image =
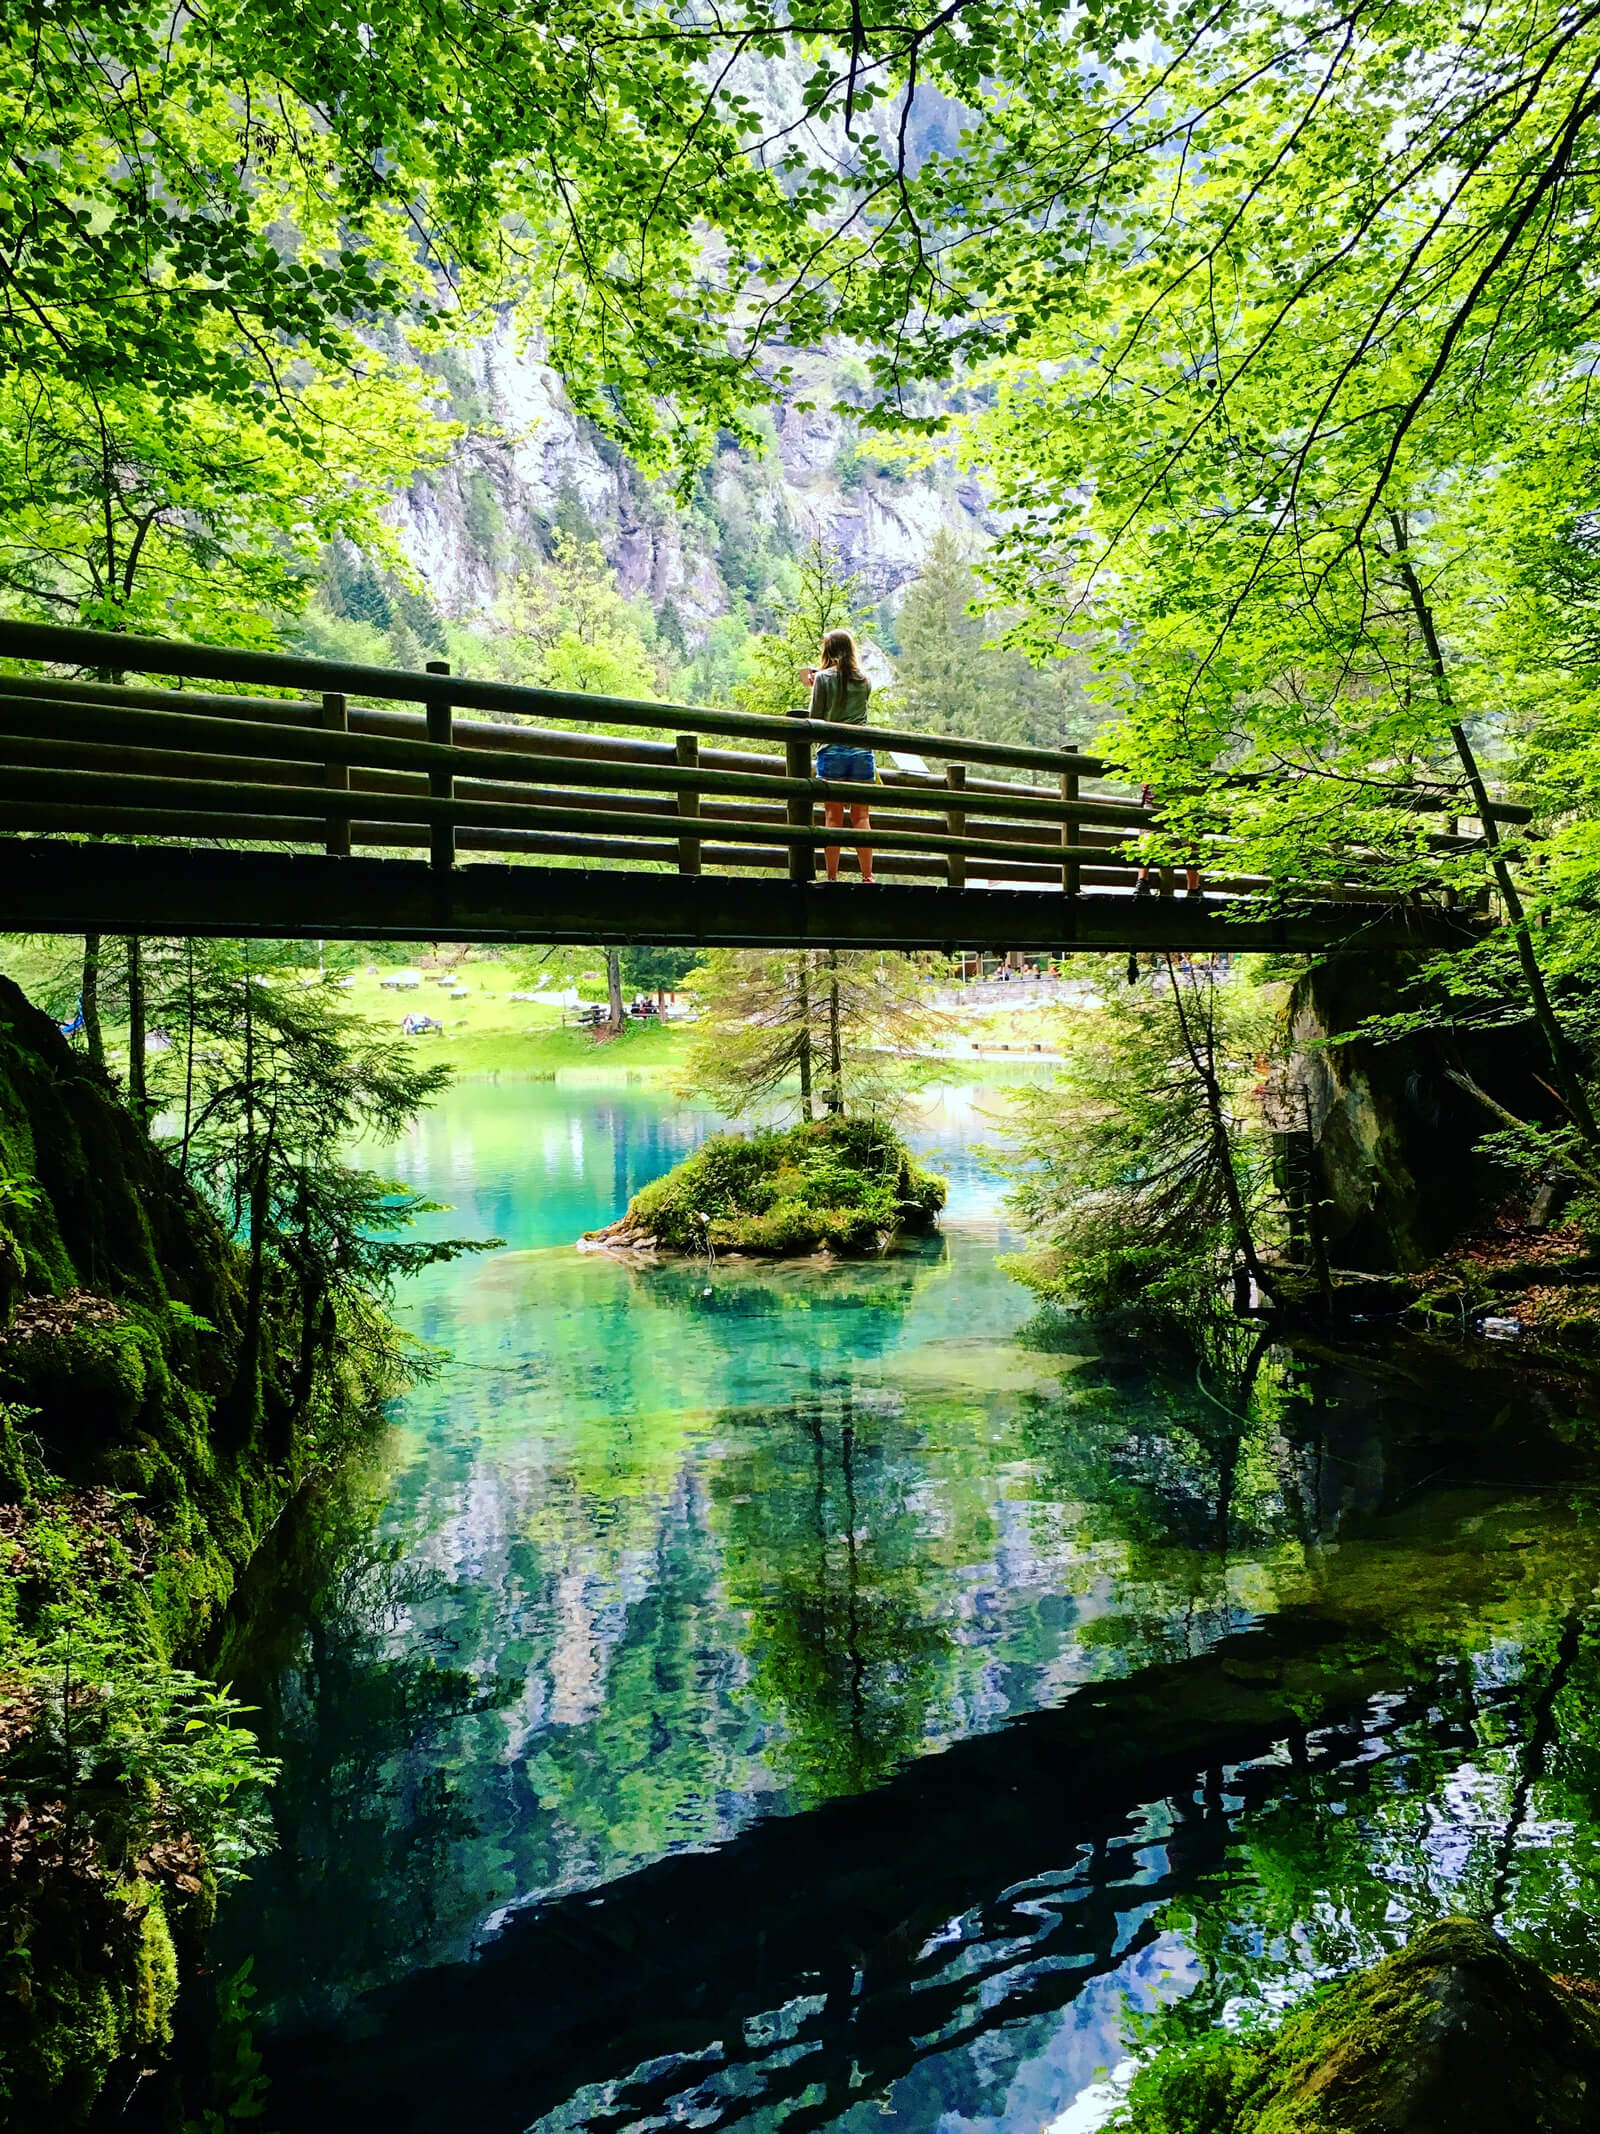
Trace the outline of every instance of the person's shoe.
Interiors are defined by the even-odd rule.
[[[868,874],[861,877],[861,886],[877,886],[875,875]]]
[[[1154,885],[1146,879],[1137,882],[1133,893],[1135,897],[1154,895]]]
[[[1205,893],[1203,887],[1197,886],[1192,888],[1186,888],[1184,894],[1187,899],[1204,901]]]

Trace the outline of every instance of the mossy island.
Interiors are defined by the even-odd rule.
[[[578,1250],[634,1254],[704,1255],[709,1252],[777,1258],[817,1256],[864,1258],[885,1252],[901,1237],[925,1235],[934,1228],[947,1196],[947,1181],[921,1166],[893,1128],[881,1119],[839,1115],[787,1129],[713,1135],[688,1159],[635,1194],[622,1218],[581,1238]]]

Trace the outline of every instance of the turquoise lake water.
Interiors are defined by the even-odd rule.
[[[256,2038],[273,2082],[264,2127],[296,2128],[892,2127],[1074,2132],[1104,2113],[1103,2072],[1126,2058],[1129,2009],[1177,2005],[1207,2020],[1398,1944],[1412,1924],[1461,1906],[1495,1916],[1537,1955],[1591,1969],[1596,1959],[1600,1537],[1586,1453],[1558,1404],[1486,1398],[1450,1366],[1297,1358],[1239,1330],[1205,1352],[1047,1323],[997,1260],[1015,1245],[980,1150],[996,1133],[994,1092],[948,1092],[912,1136],[953,1184],[942,1237],[926,1249],[863,1266],[626,1268],[571,1249],[716,1122],[643,1089],[508,1082],[460,1086],[386,1162],[450,1207],[443,1231],[504,1237],[502,1251],[428,1271],[400,1301],[406,1324],[451,1360],[406,1397],[375,1455],[310,1493],[249,1573],[220,1655],[284,1769],[272,1803],[280,1842],[221,1908],[215,1974],[250,1964]]]

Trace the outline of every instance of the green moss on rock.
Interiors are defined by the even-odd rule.
[[[181,1965],[215,1899],[201,1821],[163,1795],[143,1828],[137,1799],[106,1777],[70,1846],[62,1838],[59,1775],[40,1718],[39,1691],[65,1624],[91,1657],[101,1702],[80,1708],[85,1723],[104,1716],[122,1683],[165,1680],[229,1595],[236,1577],[312,1458],[312,1433],[271,1435],[265,1416],[217,1416],[238,1370],[244,1255],[126,1107],[106,1075],[73,1051],[7,979],[0,982],[0,1748],[11,1812],[0,1827],[0,2124],[21,2130],[81,2125],[114,2068],[137,2064],[167,2043]],[[220,1759],[218,1784],[234,1788],[238,1773]],[[108,1727],[95,1736],[115,1777]]]
[[[1534,2134],[1593,2134],[1600,2126],[1600,2007],[1513,1951],[1482,1923],[1459,1918],[1434,1925],[1398,1954],[1328,1990],[1274,2032],[1218,2033],[1156,2056],[1136,2077],[1119,2124],[1131,2134]]]
[[[0,1395],[28,1398],[49,1414],[75,1412],[99,1444],[105,1432],[127,1433],[142,1414],[159,1407],[170,1391],[170,1379],[161,1345],[149,1328],[113,1309],[103,1308],[93,1315],[27,1320],[0,1343]]]
[[[601,1242],[688,1252],[734,1251],[779,1258],[828,1251],[855,1258],[875,1253],[899,1233],[931,1229],[946,1198],[946,1181],[921,1167],[890,1127],[878,1120],[837,1117],[781,1131],[713,1136],[688,1160],[637,1193],[622,1221],[590,1236]]]
[[[5,1913],[12,1932],[0,1955],[0,2099],[5,2124],[20,2134],[82,2123],[114,2066],[169,2044],[179,1985],[178,1955],[163,1888],[155,1881],[134,1877],[112,1886],[81,1879],[57,1888],[40,1902]]]
[[[237,1312],[238,1283],[232,1254],[214,1217],[123,1106],[108,1076],[70,1048],[49,1018],[33,1007],[13,982],[0,976],[0,1177],[20,1183],[0,1214],[25,1263],[23,1281],[27,1294],[61,1294],[78,1287],[159,1307],[176,1298],[217,1325],[232,1324]]]

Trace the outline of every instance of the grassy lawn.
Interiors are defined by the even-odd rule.
[[[458,1075],[527,1074],[543,1077],[587,1069],[609,1078],[620,1072],[670,1084],[687,1051],[687,1026],[629,1022],[615,1040],[573,1027],[558,1007],[509,997],[531,989],[528,962],[521,956],[474,952],[447,970],[430,969],[419,954],[411,967],[423,980],[414,990],[387,990],[381,981],[405,966],[369,963],[360,948],[337,951],[346,976],[338,991],[344,1005],[379,1028],[397,1034],[407,1013],[434,1015],[445,1029],[411,1040],[425,1057],[445,1061]],[[957,1061],[1014,1057],[1047,1059],[1056,1053],[1055,1017],[1060,1013],[1019,986],[1015,1000],[974,1006],[951,1015],[937,1046]],[[76,995],[81,944],[78,940],[43,941],[12,936],[0,939],[0,965],[40,1006],[70,1016]],[[105,946],[104,1025],[108,1062],[117,1074],[126,1071],[126,1026],[119,1013],[123,944],[109,936]],[[570,950],[548,957],[551,991],[574,984],[585,1001],[604,1001],[603,965],[591,951]],[[293,987],[298,979],[285,972],[275,982]]]
[[[391,965],[374,968],[358,961],[337,993],[345,1007],[396,1036],[407,1013],[426,1013],[444,1023],[443,1033],[428,1033],[411,1040],[423,1057],[445,1061],[460,1075],[520,1073],[549,1077],[564,1070],[587,1069],[669,1080],[685,1053],[689,1032],[682,1026],[630,1022],[616,1039],[600,1039],[563,1021],[563,1010],[540,1002],[511,1000],[511,993],[529,988],[524,965],[487,958],[471,958],[449,972],[450,984],[435,983],[440,974],[417,962],[423,981],[414,991],[386,990],[380,980],[395,973]],[[10,936],[0,946],[0,967],[48,1012],[70,1015],[76,996],[81,943],[75,939],[49,942]],[[103,1025],[108,1063],[119,1076],[126,1068],[127,1028],[114,1005],[121,991],[122,942],[109,937],[106,941]],[[592,983],[587,968],[556,971],[551,989],[574,980],[585,1000],[605,1000],[604,974]],[[298,979],[285,973],[276,982],[293,987]],[[464,988],[464,998],[452,999],[451,992]]]
[[[671,1075],[684,1053],[688,1034],[681,1026],[669,1028],[653,1022],[628,1023],[618,1037],[603,1040],[564,1021],[562,1011],[535,1001],[512,1001],[509,994],[527,987],[509,963],[469,961],[451,973],[455,987],[434,983],[435,974],[424,969],[422,986],[411,992],[386,991],[380,980],[393,972],[360,970],[339,990],[346,1005],[375,1024],[397,1032],[407,1013],[426,1013],[444,1023],[443,1035],[430,1033],[412,1040],[426,1057],[447,1061],[458,1074],[507,1073],[551,1074],[564,1069],[588,1068]],[[604,986],[583,989],[586,998],[604,999]],[[451,998],[451,991],[465,987],[465,998]]]

